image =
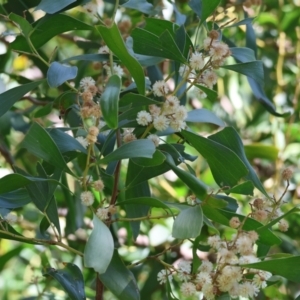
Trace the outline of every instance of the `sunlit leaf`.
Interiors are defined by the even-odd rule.
[[[191,238],[195,238],[200,235],[203,224],[203,213],[200,205],[197,205],[197,206],[186,209],[180,212],[180,213],[175,219],[172,231],[172,236],[175,238],[182,239]]]
[[[114,244],[112,236],[110,231],[106,225],[96,216],[94,215],[93,219],[93,223],[94,227],[85,247],[84,254],[84,263],[85,267],[92,268],[100,274],[103,274],[107,269],[109,265],[113,255],[114,248]]]

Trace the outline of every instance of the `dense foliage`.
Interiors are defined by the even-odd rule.
[[[8,0],[1,3],[0,78],[0,243],[1,299],[188,299],[299,299],[300,269],[299,221],[300,177],[299,111],[300,81],[300,1],[219,0],[161,1],[131,0],[127,1],[43,0]]]

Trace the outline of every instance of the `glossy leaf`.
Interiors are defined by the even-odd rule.
[[[71,79],[74,79],[77,75],[78,68],[76,66],[72,66],[64,65],[58,62],[52,62],[48,70],[47,75],[47,80],[50,87],[57,87],[64,83],[65,82]]]
[[[179,215],[175,219],[172,231],[172,236],[175,238],[182,239],[191,238],[195,238],[200,235],[203,224],[203,213],[201,207],[202,206],[197,205],[197,206],[185,209],[186,210],[181,211]]]
[[[46,272],[42,275],[46,276],[50,276],[57,280],[59,282],[70,298],[68,299],[75,300],[85,300],[86,298],[84,288],[84,281],[83,276],[80,269],[75,264],[69,263],[64,263],[65,267],[62,269],[46,268]]]
[[[159,36],[156,35],[144,29],[136,28],[132,33],[132,37],[134,41],[133,51],[140,54],[167,58],[183,63],[186,61],[184,57],[180,51],[170,32],[166,30]]]
[[[130,55],[127,49],[122,37],[116,24],[114,23],[112,27],[109,28],[104,26],[95,26],[101,35],[106,44],[109,48],[121,61],[126,67],[132,76],[137,86],[139,93],[143,95],[145,94],[145,79],[144,72],[141,66],[135,58]]]
[[[112,161],[116,161],[129,158],[141,157],[148,158],[152,158],[153,155],[155,151],[156,150],[153,142],[147,139],[142,139],[144,140],[135,140],[131,142],[124,144],[111,153],[109,154],[99,161],[99,163],[104,164],[106,164]]]
[[[145,0],[130,0],[125,3],[121,5],[123,7],[133,9],[149,15],[151,15],[155,14],[154,6]]]
[[[30,39],[36,50],[42,46],[52,38],[64,32],[75,30],[91,30],[92,28],[91,26],[80,21],[70,16],[63,14],[56,14],[52,15],[47,15],[32,24],[35,29],[33,33],[31,34]],[[18,36],[15,41],[10,44],[12,49],[21,51],[32,52],[26,41],[24,37]]]
[[[70,135],[66,133],[59,128],[50,128],[46,129],[48,133],[51,137],[55,143],[61,153],[63,153],[71,151],[79,151],[83,153],[87,153],[87,150],[74,138]]]
[[[240,158],[230,149],[221,144],[214,141],[210,138],[208,139],[190,132],[183,130],[181,134],[207,161],[209,165],[215,180],[221,186],[233,186],[237,184],[241,178],[247,175],[248,171],[246,167]]]
[[[118,108],[119,96],[121,85],[121,81],[119,76],[117,75],[112,75],[109,79],[106,85],[104,92],[101,97],[100,102],[100,104],[103,116],[104,119],[109,128],[116,129],[118,126]]]
[[[151,158],[133,158],[132,160],[135,164],[146,167],[157,166],[162,164],[165,160],[165,156],[159,151],[155,151],[153,157]]]
[[[209,136],[209,140],[210,139],[219,143],[227,147],[233,151],[241,160],[247,168],[248,170],[248,174],[244,177],[247,179],[252,181],[255,187],[261,191],[266,197],[269,197],[257,175],[249,162],[246,157],[244,150],[242,141],[235,129],[231,127],[226,127],[221,131],[213,135]]]
[[[47,13],[52,14],[56,13],[70,4],[74,2],[76,2],[76,0],[62,0],[58,1],[48,0],[42,0],[35,10],[42,10]]]
[[[47,131],[43,128],[37,123],[33,123],[33,124],[21,144],[21,146],[27,149],[31,153],[60,169],[64,169],[68,172],[72,173],[69,169],[59,149]]]
[[[105,286],[108,289],[119,299],[126,300],[140,300],[140,296],[138,287],[135,278],[132,273],[129,269],[127,269],[119,255],[117,248],[113,252],[113,256],[107,269],[105,273],[99,275],[100,280]]]
[[[107,54],[82,54],[84,55],[79,55],[70,57],[61,61],[61,63],[63,63],[75,60],[82,61],[91,61],[96,62],[94,61],[99,61],[103,62],[104,61],[108,61],[109,59],[109,55]]]
[[[172,157],[168,154],[166,154],[166,162],[175,174],[182,180],[184,184],[186,184],[199,199],[202,199],[206,194],[207,193],[205,185],[197,178],[193,175],[176,166]]]
[[[112,236],[110,231],[108,227],[95,215],[94,215],[93,219],[93,223],[94,227],[85,247],[84,254],[84,263],[85,267],[92,268],[99,274],[103,274],[107,269],[111,261],[113,254],[114,248],[114,244]]]
[[[187,122],[200,123],[209,123],[217,125],[221,127],[225,127],[225,123],[220,119],[212,112],[210,110],[204,109],[195,109],[193,110],[188,112],[188,115],[185,121]]]
[[[39,80],[41,81],[37,81],[22,85],[11,89],[7,91],[0,94],[0,117],[6,113],[15,103],[16,102],[21,99],[24,95],[33,90],[43,82],[43,80]]]
[[[221,66],[221,68],[222,68],[234,71],[247,76],[262,84],[263,86],[264,80],[264,74],[263,65],[261,61],[250,61],[252,62],[248,62],[231,65]]]
[[[275,259],[265,260],[260,262],[244,265],[243,266],[256,269],[263,270],[270,272],[274,275],[277,275],[282,276],[294,282],[299,283],[300,283],[300,276],[299,278],[300,270],[300,256],[293,256],[295,257],[290,257]]]
[[[256,60],[254,51],[252,49],[244,47],[232,47],[231,49],[230,47],[231,55],[231,56],[235,58],[237,60],[243,63],[255,61]]]
[[[3,194],[0,195],[0,207],[3,208],[13,209],[14,208],[22,207],[31,202],[31,200],[27,193],[25,189],[16,189],[16,190]],[[1,179],[0,181],[1,183]]]

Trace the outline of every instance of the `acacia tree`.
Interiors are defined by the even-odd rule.
[[[38,299],[54,294],[55,279],[71,299],[112,299],[112,294],[118,299],[197,299],[226,299],[263,297],[265,288],[275,291],[282,277],[294,282],[300,282],[299,256],[279,252],[276,248],[282,242],[275,230],[288,231],[287,216],[299,211],[297,207],[282,210],[282,205],[287,201],[292,171],[285,169],[275,191],[262,183],[252,164],[252,158],[268,158],[279,155],[275,147],[263,145],[245,146],[238,132],[241,128],[223,119],[218,97],[220,79],[234,72],[243,76],[240,82],[248,88],[266,113],[282,119],[288,115],[278,111],[264,90],[264,70],[262,61],[257,60],[257,49],[251,14],[259,11],[260,1],[181,1],[169,4],[172,15],[168,18],[162,12],[166,3],[155,4],[145,1],[106,1],[100,3],[76,0],[56,2],[44,0],[22,2],[26,9],[17,7],[9,0],[1,9],[7,32],[2,39],[7,51],[2,56],[1,71],[9,88],[0,95],[1,152],[12,173],[0,178],[1,238],[16,241],[18,246],[3,256],[1,267],[30,243],[30,250],[42,256],[40,272],[46,277],[34,277]],[[183,245],[189,245],[190,257],[181,252]],[[9,62],[10,57],[15,57],[13,72]],[[18,72],[25,66],[29,67],[27,74]],[[223,80],[228,91],[232,82]],[[16,31],[16,39],[6,38]],[[20,138],[11,129],[23,133]],[[17,144],[10,139],[16,135]]]

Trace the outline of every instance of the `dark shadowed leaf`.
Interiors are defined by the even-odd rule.
[[[237,184],[241,178],[247,175],[248,171],[246,167],[240,158],[230,149],[221,144],[214,141],[184,130],[181,134],[207,161],[210,167],[215,180],[221,186],[233,186]]]
[[[253,79],[258,82],[260,82],[262,86],[264,82],[264,74],[263,65],[261,61],[250,61],[252,62],[248,62],[231,65],[221,66],[221,68],[223,68],[237,72]]]
[[[130,270],[127,269],[119,255],[116,248],[113,253],[113,256],[107,269],[105,273],[98,275],[102,283],[116,296],[120,299],[125,300],[140,300],[140,296],[138,287],[135,278]]]
[[[93,221],[94,227],[85,247],[84,254],[84,263],[85,267],[92,268],[100,274],[104,273],[107,269],[111,261],[114,249],[114,242],[110,231],[106,225],[94,214]]]
[[[47,131],[43,128],[37,123],[33,123],[33,124],[21,144],[21,146],[27,149],[31,153],[60,169],[64,169],[68,172],[72,173],[69,169],[59,149]]]
[[[74,2],[76,2],[76,0],[62,0],[58,1],[48,0],[42,0],[35,10],[42,10],[47,13],[52,14],[57,12],[64,8],[70,4]]]
[[[243,63],[255,61],[256,60],[254,51],[251,49],[244,47],[232,47],[231,49],[230,47],[231,54],[235,59]]]
[[[16,102],[22,98],[25,94],[33,90],[43,82],[45,80],[39,80],[41,81],[37,81],[22,85],[11,89],[5,92],[0,94],[0,117],[6,113],[14,104]]]
[[[67,293],[71,300],[85,300],[86,298],[84,288],[84,281],[83,276],[80,269],[75,264],[69,263],[64,263],[65,267],[62,269],[47,268],[45,273],[42,275],[46,276],[50,276],[57,280],[61,285],[63,288]]]
[[[3,208],[7,208],[11,209],[21,207],[27,204],[32,201],[28,195],[27,191],[24,189],[17,189],[8,193],[2,194],[0,196],[0,207]]]
[[[245,154],[243,144],[241,139],[235,129],[231,127],[226,127],[221,131],[213,135],[209,136],[209,140],[210,139],[219,143],[232,150],[241,160],[247,168],[248,170],[248,174],[244,177],[247,179],[251,181],[257,189],[258,189],[267,197],[269,197],[257,175],[248,160]]]
[[[179,215],[175,219],[172,232],[172,236],[175,238],[182,239],[191,238],[195,238],[200,235],[203,224],[203,213],[200,205],[197,205],[197,206],[185,209],[181,211]]]
[[[28,36],[33,30],[33,28],[29,22],[24,18],[16,14],[12,13],[10,13],[9,18],[11,20],[16,24],[17,24],[19,28],[23,34],[24,36]]]
[[[251,268],[268,271],[275,275],[283,276],[284,277],[291,281],[299,283],[300,281],[300,256],[293,256],[295,257],[290,257],[275,259],[266,260],[259,262],[251,264],[243,265],[250,268]]]
[[[47,73],[47,80],[50,87],[57,87],[59,86],[68,80],[73,79],[77,76],[78,67],[74,66],[70,66],[61,64],[58,62],[52,62],[50,66]]]
[[[42,46],[52,38],[64,32],[75,30],[91,30],[92,28],[91,26],[80,21],[70,16],[63,14],[56,14],[52,15],[46,15],[42,18],[32,24],[35,30],[31,35],[30,39],[36,50]],[[17,50],[21,51],[32,52],[26,41],[24,37],[18,36],[15,41],[11,43],[11,48]]]
[[[61,61],[61,63],[63,63],[68,62],[73,60],[84,61],[108,61],[109,59],[109,55],[107,54],[82,54],[84,55],[79,55],[71,57],[68,58]]]
[[[104,26],[95,26],[101,35],[109,49],[117,56],[126,67],[129,71],[133,78],[137,86],[139,93],[143,95],[145,94],[145,79],[144,72],[141,66],[135,58],[131,56],[127,49],[122,37],[116,24],[114,23],[112,27],[109,28]]]
[[[156,150],[153,142],[147,139],[142,139],[144,140],[136,140],[123,145],[111,153],[106,156],[102,159],[99,162],[103,164],[107,164],[108,162],[121,160],[124,159],[137,157],[152,158],[153,155],[155,151]]]
[[[121,85],[121,81],[118,75],[112,75],[109,79],[106,85],[104,92],[101,97],[100,102],[100,104],[104,120],[109,128],[116,129],[118,126],[118,110],[119,96]]]
[[[220,0],[208,0],[210,1],[204,0],[200,0],[201,4],[202,4],[201,11],[201,17],[200,15],[201,23],[202,23],[215,11],[218,6],[220,2]]]
[[[196,13],[199,18],[201,18],[202,10],[202,0],[198,1],[200,0],[190,0],[188,3],[188,4],[195,13]]]

